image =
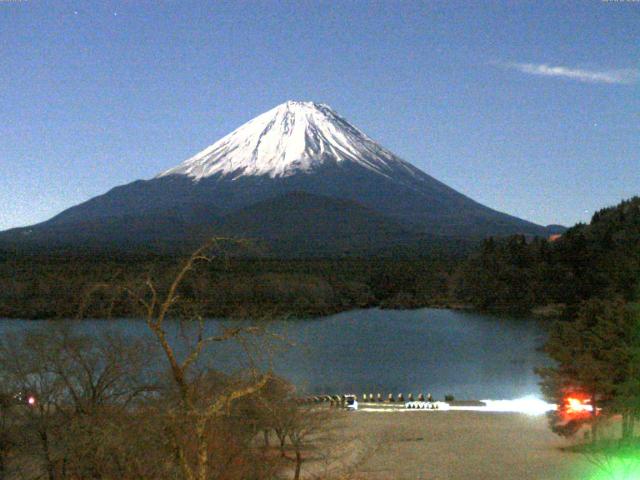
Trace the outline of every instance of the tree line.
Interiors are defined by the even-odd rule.
[[[378,306],[385,308],[415,308],[427,305],[442,306],[449,304],[449,284],[455,260],[448,257],[418,257],[295,259],[250,258],[230,255],[225,261],[200,267],[181,286],[181,295],[198,303],[206,316],[236,318],[269,316],[311,317],[331,314],[350,309]],[[95,283],[117,283],[135,285],[151,274],[162,285],[170,283],[181,257],[117,252],[110,256],[75,254],[62,255],[6,253],[0,256],[0,318],[44,319],[49,318],[74,318],[84,293]],[[133,316],[137,313],[120,303],[113,316]],[[94,317],[99,312],[95,310],[87,314]]]

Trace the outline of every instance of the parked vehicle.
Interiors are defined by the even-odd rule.
[[[347,410],[354,410],[354,411],[358,409],[358,403],[355,395],[346,395],[345,398],[345,405]]]

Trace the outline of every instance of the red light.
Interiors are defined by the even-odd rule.
[[[588,404],[588,400],[579,399],[570,397],[566,399],[566,409],[567,413],[576,413],[588,411],[588,412],[592,411],[592,406]]]
[[[29,396],[27,400],[27,402],[30,406],[34,406],[36,404],[36,400],[34,396]]]
[[[568,417],[574,419],[584,418],[590,416],[593,410],[593,407],[590,403],[590,398],[585,395],[573,394],[565,398],[561,407],[561,410],[565,417]]]

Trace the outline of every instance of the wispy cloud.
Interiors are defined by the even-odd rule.
[[[520,63],[502,63],[501,66],[508,68],[514,69],[527,74],[550,77],[556,77],[570,79],[582,82],[593,83],[618,84],[632,84],[637,83],[640,79],[640,70],[636,69],[589,70],[560,66],[553,66],[546,64]]]

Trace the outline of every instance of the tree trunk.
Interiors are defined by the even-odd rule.
[[[4,452],[0,452],[0,480],[6,479],[5,478],[5,467]]]
[[[264,441],[265,447],[270,447],[270,432],[268,429],[264,429],[263,431]]]
[[[281,454],[281,457],[285,457],[285,447],[284,449],[286,438],[286,434],[282,431],[278,429],[275,430],[277,436],[279,440],[279,446]]]
[[[49,446],[48,435],[46,431],[41,431],[39,435],[40,437],[46,463],[47,477],[50,480],[55,480],[56,478],[55,466],[53,461],[51,457],[51,454]]]
[[[632,412],[623,412],[622,419],[623,417],[622,424],[622,441],[629,441],[633,438],[634,432],[635,420],[634,416]]]
[[[628,412],[623,412],[622,415],[622,431],[621,440],[624,442],[628,440],[629,436],[629,416]]]
[[[599,419],[597,417],[597,406],[595,397],[595,393],[591,398],[592,411],[591,413],[592,417],[591,426],[591,440],[592,444],[596,444],[598,439],[598,423]]]
[[[208,477],[208,443],[206,435],[206,425],[207,421],[205,417],[198,418],[196,425],[196,432],[198,444],[198,480],[206,480]]]
[[[294,476],[294,480],[299,480],[300,476],[302,462],[302,458],[301,453],[299,448],[296,448],[295,456],[296,458],[296,462]]]

